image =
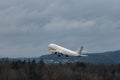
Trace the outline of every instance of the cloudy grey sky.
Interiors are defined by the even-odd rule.
[[[48,43],[55,43],[70,49],[75,50],[82,45],[88,48],[89,52],[100,52],[116,50],[120,50],[120,0],[0,0],[0,57],[37,57],[42,55],[49,54],[47,47]]]

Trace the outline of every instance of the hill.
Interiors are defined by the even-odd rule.
[[[76,61],[89,63],[104,64],[116,64],[120,63],[120,50],[116,51],[112,51],[101,53],[96,53],[86,54],[89,56],[85,57],[69,57],[71,56],[67,57],[63,56],[59,57],[56,55],[49,55],[51,54],[47,55],[44,55],[39,58],[41,58],[47,63],[56,63],[63,62],[61,63],[70,62],[78,62]]]

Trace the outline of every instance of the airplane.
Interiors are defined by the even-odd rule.
[[[81,54],[83,49],[83,46],[81,46],[81,48],[75,51],[73,51],[63,47],[56,44],[49,44],[48,47],[51,54],[55,54],[58,55],[59,58],[61,55],[66,55],[66,57],[71,56],[80,57],[84,57],[88,55],[85,55]]]

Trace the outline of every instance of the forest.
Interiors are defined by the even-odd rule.
[[[6,59],[7,60],[4,60],[0,61],[0,80],[120,80],[120,64],[113,64],[109,65],[103,64],[98,64],[86,63],[80,62],[70,63],[60,64],[62,63],[56,64],[45,64],[42,58],[39,62],[34,61],[36,60],[28,61],[23,60],[25,61],[18,60],[14,61],[10,61]]]

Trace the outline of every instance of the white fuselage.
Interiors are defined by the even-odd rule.
[[[50,53],[54,54],[56,52],[61,53],[65,55],[74,56],[80,56],[80,54],[75,51],[70,50],[68,49],[55,44],[51,44],[49,45],[48,45],[50,52]]]

